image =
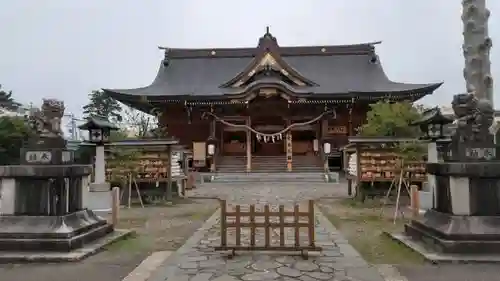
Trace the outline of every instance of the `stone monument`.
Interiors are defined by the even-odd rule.
[[[497,157],[497,150],[494,144],[494,138],[489,131],[494,115],[494,111],[490,102],[485,99],[478,99],[474,94],[460,94],[454,96],[452,104],[455,115],[457,128],[451,139],[450,152],[444,161],[427,164],[427,172],[435,177],[435,206],[426,212],[423,218],[416,218],[405,226],[405,235],[397,238],[406,244],[425,252],[437,254],[444,259],[452,256],[456,259],[475,260],[482,256],[494,254],[500,254],[500,162]]]
[[[73,164],[72,152],[66,150],[66,144],[60,127],[64,109],[63,102],[50,99],[44,99],[41,109],[33,110],[29,117],[29,123],[36,132],[38,137],[30,139],[21,151],[21,165],[0,166],[0,261],[52,261],[80,259],[94,252],[98,248],[115,239],[123,236],[126,232],[116,232],[111,224],[91,211],[82,207],[82,199],[84,195],[85,183],[92,170],[91,165],[79,165]]]

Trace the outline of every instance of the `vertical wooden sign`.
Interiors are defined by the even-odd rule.
[[[292,146],[292,135],[291,131],[288,131],[286,134],[286,149],[287,165],[287,169],[289,172],[292,171],[292,151],[293,153]]]

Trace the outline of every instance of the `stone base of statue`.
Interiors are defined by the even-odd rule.
[[[25,158],[35,164],[31,165],[0,166],[0,262],[31,262],[72,261],[81,259],[95,252],[109,243],[128,235],[130,231],[115,231],[113,226],[90,210],[83,208],[82,200],[85,195],[86,181],[91,172],[91,166],[87,165],[59,164],[44,165],[39,163],[51,163],[60,162],[60,157],[65,157],[66,151],[57,150],[28,151],[23,154],[32,156]]]
[[[4,215],[0,217],[0,251],[24,251],[39,252],[43,251],[52,252],[68,252],[82,247],[86,244],[113,232],[113,226],[107,223],[104,219],[99,217],[90,210],[82,210],[59,216],[34,216],[12,215]]]
[[[406,224],[403,235],[392,235],[392,236],[421,253],[431,261],[493,261],[500,262],[500,161],[485,161],[481,162],[461,162],[427,163],[428,173],[435,175],[436,180],[435,197],[435,205],[433,209],[427,211],[423,217]]]

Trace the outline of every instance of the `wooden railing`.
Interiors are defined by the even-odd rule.
[[[249,205],[249,211],[242,211],[241,205],[236,205],[233,210],[228,210],[228,206],[226,200],[220,200],[220,236],[220,246],[216,247],[215,250],[222,251],[231,251],[230,257],[234,256],[236,250],[257,251],[295,251],[300,252],[303,258],[307,259],[308,251],[321,251],[321,247],[315,246],[315,226],[314,201],[309,199],[306,211],[301,211],[298,205],[294,205],[293,211],[286,211],[284,205],[279,205],[277,210],[270,211],[270,204],[264,205],[264,211],[256,211],[255,205]],[[294,230],[294,239],[293,244],[286,244],[285,231],[286,228]],[[264,232],[264,244],[256,245],[256,234],[258,228],[263,228]],[[279,229],[279,244],[271,242],[271,232],[275,229]],[[228,229],[235,228],[235,244],[228,243]],[[307,238],[306,243],[301,243],[300,236],[300,228],[307,228]],[[242,228],[250,229],[250,236],[249,241],[242,241]],[[305,221],[300,219],[306,217]]]

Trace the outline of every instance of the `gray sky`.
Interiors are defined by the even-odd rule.
[[[80,1],[58,0],[0,0],[0,83],[4,88],[13,90],[16,97],[23,102],[40,103],[41,97],[53,97],[65,100],[68,110],[80,115],[82,106],[87,102],[87,95],[92,89],[107,88],[133,88],[147,85],[153,80],[163,53],[157,49],[158,45],[173,47],[254,47],[268,24],[280,45],[348,44],[383,40],[377,50],[387,74],[393,81],[421,83],[441,81],[446,82],[435,94],[422,100],[428,104],[450,104],[452,94],[465,91],[462,74],[463,62],[461,47],[462,41],[461,0],[251,0],[88,0]],[[493,40],[492,67],[497,93],[500,86],[500,64],[495,63],[500,57],[500,48],[496,44],[500,38],[500,1],[489,0],[488,4],[492,14],[490,21],[490,35]],[[496,98],[496,106],[500,106],[500,98]]]

